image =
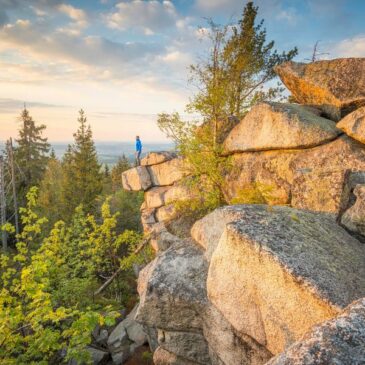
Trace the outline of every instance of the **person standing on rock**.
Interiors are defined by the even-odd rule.
[[[136,166],[140,166],[140,159],[142,151],[142,144],[139,136],[136,136],[136,146],[135,159],[136,157],[135,164]]]

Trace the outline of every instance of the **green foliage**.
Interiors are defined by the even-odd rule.
[[[47,138],[41,137],[46,127],[45,125],[36,125],[36,123],[30,115],[28,110],[25,107],[21,114],[21,127],[19,130],[19,137],[16,141],[18,145],[15,151],[14,156],[16,164],[20,169],[22,173],[17,180],[18,199],[23,205],[25,202],[25,197],[26,193],[31,186],[38,185],[43,176],[48,160],[48,154],[50,146],[47,141]]]
[[[64,219],[70,216],[76,207],[82,204],[85,211],[89,213],[94,213],[96,206],[96,198],[102,192],[103,182],[103,175],[99,164],[90,126],[86,124],[87,120],[84,111],[80,110],[78,119],[79,127],[74,136],[75,141],[73,145],[69,147],[63,159],[63,169],[64,175],[62,192],[64,201],[64,208],[63,215]]]
[[[170,115],[164,113],[158,115],[158,125],[169,137],[174,139],[178,152],[186,160],[185,167],[190,178],[186,179],[185,184],[195,198],[191,200],[183,202],[176,202],[176,207],[180,214],[198,216],[208,212],[225,203],[224,184],[224,176],[228,173],[231,168],[230,159],[222,156],[222,146],[214,141],[216,137],[216,130],[208,123],[203,123],[201,126],[196,123],[182,121],[178,113],[174,113]]]
[[[100,301],[94,301],[93,294],[96,287],[100,285],[100,276],[108,277],[122,266],[124,272],[129,272],[133,264],[145,262],[148,258],[145,252],[139,256],[133,253],[141,238],[139,234],[128,230],[120,234],[116,232],[117,216],[111,213],[108,200],[103,204],[100,221],[96,221],[94,216],[83,213],[82,207],[78,207],[70,223],[57,222],[48,236],[42,239],[42,231],[47,220],[36,215],[36,188],[32,188],[28,194],[28,202],[26,207],[21,209],[22,231],[17,237],[16,253],[9,255],[1,254],[0,259],[0,363],[15,364],[35,363],[40,364],[61,363],[60,353],[61,349],[67,349],[67,355],[65,360],[74,359],[80,363],[90,363],[90,356],[84,347],[91,342],[91,332],[97,324],[112,323],[117,314],[108,306],[100,306]],[[15,228],[8,224],[3,228],[12,234]]]
[[[274,49],[275,41],[266,42],[267,33],[263,25],[263,20],[256,22],[258,8],[250,1],[245,6],[242,17],[237,24],[231,27],[226,26],[222,27],[216,24],[212,20],[208,20],[209,30],[206,34],[211,44],[206,61],[191,66],[191,81],[199,88],[199,92],[195,95],[188,106],[189,111],[200,113],[208,121],[226,120],[230,116],[241,118],[253,104],[265,100],[278,98],[283,90],[279,85],[265,89],[265,84],[276,76],[274,69],[276,65],[292,59],[297,53],[297,48],[280,54]]]
[[[124,154],[120,157],[119,157],[117,162],[115,166],[113,166],[111,173],[112,190],[114,191],[114,192],[119,190],[122,189],[122,181],[121,177],[123,172],[131,168],[132,167],[127,157]]]

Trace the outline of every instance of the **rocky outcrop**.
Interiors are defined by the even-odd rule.
[[[196,223],[192,229],[192,235],[200,246],[201,250],[190,239],[182,240],[175,237],[175,241],[140,273],[138,288],[141,300],[136,320],[150,327],[157,328],[158,343],[164,354],[197,364],[263,364],[299,339],[316,324],[334,317],[345,307],[354,300],[365,295],[365,247],[337,224],[333,216],[283,207],[268,208],[263,205],[245,205],[220,208]]]
[[[365,363],[365,299],[361,299],[351,305],[339,316],[322,324],[315,327],[299,341],[293,345],[283,353],[279,355],[267,363],[267,365],[288,365],[343,364],[361,364]]]
[[[365,104],[365,58],[348,58],[346,59],[339,59],[319,61],[306,64],[305,63],[287,62],[276,67],[275,70],[283,82],[290,91],[297,102],[303,104],[319,106],[325,114],[335,121],[339,121],[344,116]]]
[[[234,122],[225,131],[225,153],[231,167],[226,170],[223,189],[226,201],[236,204],[245,200],[246,204],[219,208],[194,224],[189,235],[189,225],[177,216],[175,201],[197,198],[188,190],[189,169],[187,163],[170,152],[148,156],[137,170],[124,172],[123,183],[126,189],[138,188],[145,191],[145,200],[141,208],[143,226],[157,255],[155,259],[140,272],[138,283],[140,302],[136,319],[143,327],[154,353],[154,364],[239,365],[286,364],[347,364],[347,356],[353,364],[361,363],[365,344],[360,327],[365,325],[363,315],[363,300],[341,313],[350,303],[365,296],[365,247],[364,243],[365,149],[361,135],[362,110],[355,111],[338,124],[344,134],[327,117],[337,120],[365,103],[364,90],[363,58],[316,62],[308,65],[289,63],[279,67],[278,71],[298,102],[307,105],[266,103],[254,107],[240,123]],[[263,190],[268,205],[256,205],[258,199]]]
[[[150,166],[162,163],[173,159],[177,157],[177,154],[173,152],[169,151],[162,151],[158,152],[152,152],[150,153],[145,157],[141,160],[141,165],[144,166]]]
[[[236,152],[259,151],[281,149],[306,148],[319,145],[334,139],[341,133],[336,127],[335,123],[329,120],[316,115],[307,109],[297,104],[277,103],[265,103],[254,106],[237,126],[233,128],[224,143],[224,151],[229,154]]]
[[[355,139],[364,144],[365,142],[365,106],[349,114],[338,123],[337,122],[337,127],[343,131],[349,136]]]

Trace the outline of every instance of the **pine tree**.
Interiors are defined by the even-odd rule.
[[[122,183],[121,176],[123,172],[131,168],[131,166],[130,162],[124,153],[121,157],[119,157],[117,162],[115,166],[114,165],[111,172],[112,186],[113,191],[116,191],[122,188]]]
[[[22,205],[25,201],[25,196],[30,187],[39,185],[45,171],[47,165],[50,146],[47,141],[47,138],[41,137],[46,127],[44,124],[37,125],[30,115],[28,110],[25,107],[21,114],[21,127],[19,131],[19,137],[16,141],[18,146],[17,147],[14,155],[16,163],[21,170],[21,174],[18,183],[18,188],[19,200]]]
[[[62,162],[64,174],[63,193],[65,212],[65,217],[70,216],[76,207],[82,204],[83,208],[86,213],[92,213],[96,206],[96,198],[102,192],[103,182],[103,175],[101,171],[101,167],[98,162],[96,148],[92,136],[91,126],[87,124],[87,119],[83,110],[80,110],[78,119],[79,127],[77,131],[74,135],[74,143],[68,147]]]

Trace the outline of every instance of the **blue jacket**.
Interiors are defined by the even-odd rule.
[[[140,140],[138,140],[140,139],[136,140],[136,151],[138,152],[142,152],[142,144]]]

